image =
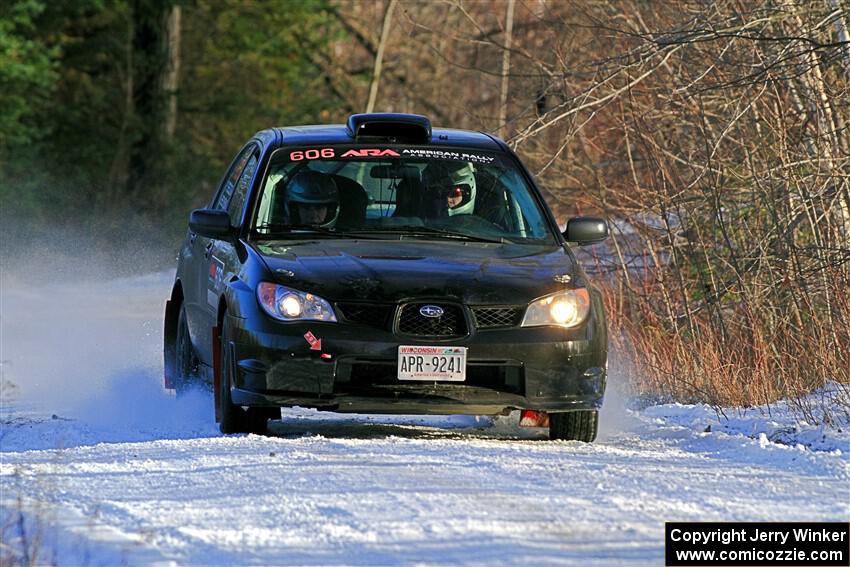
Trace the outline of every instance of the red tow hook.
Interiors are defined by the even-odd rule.
[[[522,410],[520,415],[519,426],[522,427],[549,427],[549,417],[548,412],[531,410]]]

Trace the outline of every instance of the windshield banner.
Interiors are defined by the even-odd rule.
[[[442,149],[411,147],[361,147],[333,146],[335,147],[311,148],[295,148],[287,149],[289,160],[294,162],[308,160],[332,160],[355,159],[384,158],[404,158],[420,160],[447,160],[469,162],[479,164],[494,164],[502,162],[499,155],[494,153],[464,149]]]

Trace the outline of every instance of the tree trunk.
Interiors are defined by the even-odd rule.
[[[515,4],[515,0],[508,0],[506,17],[505,40],[502,63],[502,73],[500,95],[499,118],[499,123],[500,135],[503,139],[507,138],[508,131],[506,122],[507,120],[507,105],[510,69],[510,58],[513,35],[513,25]]]
[[[110,180],[108,200],[112,203],[121,200],[123,191],[128,182],[128,141],[130,124],[135,113],[134,108],[134,80],[133,44],[134,28],[131,14],[127,19],[127,24],[124,49],[125,54],[122,85],[124,102],[118,139],[110,168]]]
[[[173,7],[173,0],[133,0],[131,7],[133,22],[133,35],[132,48],[134,64],[133,91],[133,103],[135,114],[134,127],[135,133],[129,148],[129,161],[127,185],[127,194],[132,198],[145,193],[152,187],[156,168],[160,163],[162,141],[166,112],[166,98],[163,94],[163,73],[168,61],[167,42],[169,16]]]
[[[162,123],[162,133],[163,139],[170,143],[173,138],[176,128],[178,113],[177,103],[178,99],[179,77],[181,58],[181,6],[173,5],[166,16],[164,44],[166,64],[163,70],[161,81],[162,91],[165,98],[164,119]]]
[[[393,12],[398,0],[390,0],[385,14],[382,28],[382,32],[376,55],[374,69],[366,111],[368,113],[372,113],[376,102],[382,67],[382,60],[386,44],[390,31]]]

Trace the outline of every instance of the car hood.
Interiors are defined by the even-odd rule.
[[[384,301],[393,302],[416,298],[429,299],[450,299],[469,304],[520,304],[567,287],[578,277],[574,263],[562,247],[555,245],[524,245],[445,241],[403,240],[386,241],[321,239],[310,241],[283,240],[253,243],[254,249],[261,255],[277,282],[304,291],[311,292],[333,301]]]

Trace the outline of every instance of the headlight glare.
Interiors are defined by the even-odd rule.
[[[566,324],[571,321],[575,320],[576,308],[574,303],[562,300],[557,300],[552,303],[550,310],[550,315],[553,321],[559,324]]]
[[[539,299],[531,303],[527,309],[521,325],[525,327],[550,325],[566,327],[575,327],[584,322],[588,315],[590,308],[589,292],[584,288],[561,291]]]
[[[279,311],[285,316],[289,318],[298,318],[301,314],[303,310],[301,301],[295,293],[287,293],[282,298],[278,307]]]
[[[276,319],[284,321],[300,321],[309,320],[331,322],[337,322],[333,309],[327,301],[315,295],[286,287],[281,285],[265,282],[261,282],[257,288],[257,298],[266,313]]]

